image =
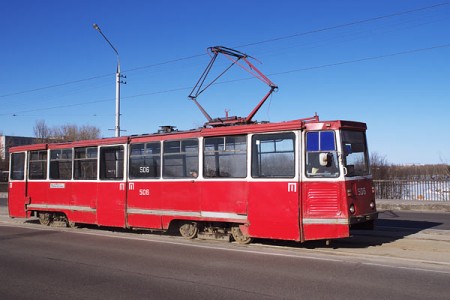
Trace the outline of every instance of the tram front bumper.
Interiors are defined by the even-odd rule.
[[[363,223],[369,221],[378,219],[378,212],[374,212],[372,213],[355,216],[351,216],[349,222],[350,220],[350,225],[354,224]]]

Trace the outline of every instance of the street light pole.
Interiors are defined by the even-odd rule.
[[[115,135],[116,137],[120,137],[120,84],[126,82],[121,81],[121,78],[125,78],[125,76],[121,75],[120,72],[120,60],[118,51],[116,49],[103,33],[98,25],[94,23],[93,28],[99,32],[108,43],[116,54],[117,58],[116,79],[116,105],[115,126]]]

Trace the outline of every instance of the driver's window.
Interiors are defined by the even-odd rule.
[[[306,166],[306,173],[307,177],[338,177],[339,175],[338,160],[336,148],[336,140],[334,131],[312,131],[306,133],[306,156],[305,160]]]

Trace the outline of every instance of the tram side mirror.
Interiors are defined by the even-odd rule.
[[[319,156],[319,162],[320,166],[328,166],[331,162],[331,154],[329,153],[320,153]]]

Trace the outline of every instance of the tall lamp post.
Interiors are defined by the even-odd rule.
[[[103,33],[98,25],[94,23],[93,28],[99,32],[108,43],[116,54],[117,58],[116,80],[116,105],[115,126],[115,135],[116,137],[120,137],[120,84],[126,82],[121,81],[121,78],[126,78],[126,77],[120,74],[120,60],[118,51],[116,49]]]

